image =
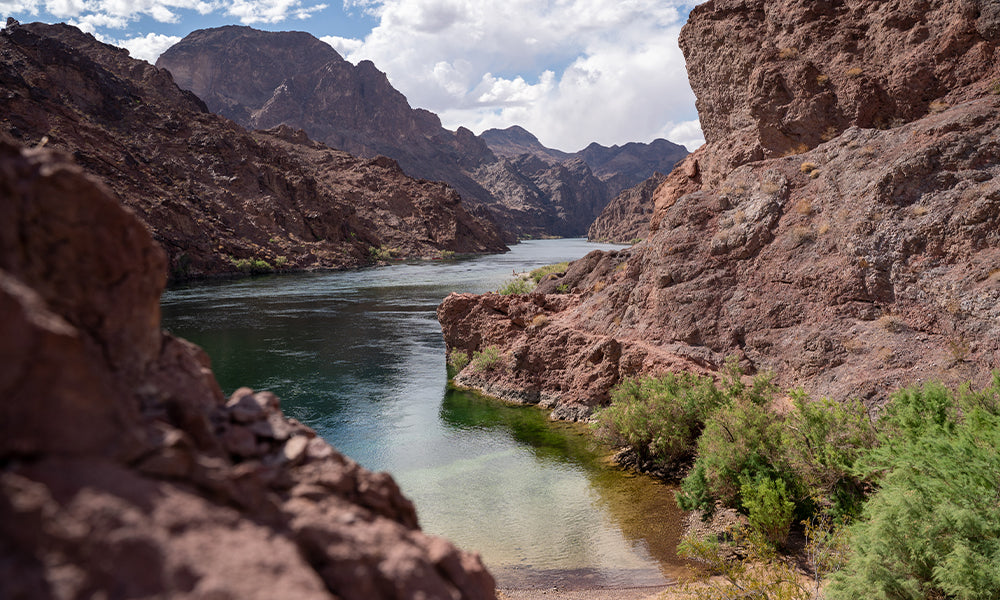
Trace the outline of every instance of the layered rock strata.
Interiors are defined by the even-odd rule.
[[[1000,76],[994,10],[977,2],[885,3],[870,1],[813,3],[710,0],[694,9],[681,37],[709,143],[680,163],[655,192],[649,239],[629,250],[588,256],[525,297],[452,295],[438,309],[449,348],[469,352],[494,345],[503,353],[503,364],[489,373],[463,372],[458,380],[480,387],[511,387],[563,409],[556,416],[584,414],[607,399],[607,388],[627,376],[678,368],[714,370],[734,354],[748,373],[773,369],[781,386],[839,398],[859,397],[874,408],[899,386],[931,379],[980,382],[1000,365],[1000,230]],[[765,157],[786,152],[791,142],[797,155]],[[855,75],[838,70],[849,64]]]
[[[494,226],[467,213],[455,191],[441,184],[410,179],[391,159],[360,159],[322,146],[287,128],[251,133],[227,119],[211,114],[197,97],[176,87],[169,73],[128,57],[128,52],[99,42],[69,25],[9,24],[0,34],[0,128],[28,145],[44,144],[69,151],[86,170],[102,179],[123,204],[133,209],[168,253],[172,277],[180,278],[261,268],[337,268],[371,264],[373,250],[395,249],[398,256],[433,257],[445,251],[463,253],[504,251],[504,246]]]
[[[144,226],[105,189],[64,158],[48,150],[25,150],[0,140],[0,310],[4,316],[4,334],[0,339],[0,574],[4,598],[158,597],[323,598],[495,598],[494,584],[479,559],[419,530],[414,508],[387,474],[370,473],[339,453],[303,424],[284,418],[273,394],[243,389],[224,399],[202,350],[159,329],[159,297],[166,279],[167,259]]]

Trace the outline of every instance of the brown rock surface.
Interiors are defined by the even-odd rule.
[[[459,380],[478,387],[523,390],[557,407],[556,417],[575,416],[606,400],[608,387],[626,376],[683,367],[682,360],[711,371],[736,354],[747,371],[773,369],[780,385],[838,398],[857,397],[877,406],[897,387],[929,379],[983,382],[991,369],[1000,368],[1000,93],[1000,74],[989,14],[974,2],[779,2],[709,1],[694,10],[682,36],[709,143],[682,162],[656,191],[651,237],[629,250],[589,256],[571,265],[566,275],[543,281],[537,294],[507,298],[451,296],[440,307],[439,314],[448,346],[472,351],[494,344],[505,354],[505,368],[488,373],[463,372]],[[806,69],[809,57],[829,71],[832,91],[813,94],[807,82],[747,86]],[[770,130],[789,132],[790,118],[818,98],[830,99],[830,108],[795,121],[799,137],[763,135]],[[784,151],[786,139],[816,147],[798,155],[752,160]],[[925,90],[903,77],[925,64],[933,67]],[[837,70],[848,63],[869,75],[864,86]],[[777,46],[798,47],[795,57],[780,58]],[[878,118],[901,119],[888,129],[876,128]],[[530,324],[538,312],[546,315],[542,327]],[[779,103],[773,92],[794,89]],[[832,122],[834,138],[821,142]],[[740,65],[753,65],[753,78]]]
[[[680,38],[705,137],[714,148],[704,166],[709,184],[714,186],[734,167],[747,162],[801,152],[833,138],[850,127],[887,128],[914,121],[942,107],[936,103],[951,92],[978,82],[986,83],[985,73],[1000,61],[996,48],[1000,38],[1000,16],[992,0],[907,0],[892,2],[865,0],[803,1],[711,0],[694,8]]]
[[[496,229],[466,212],[453,191],[441,185],[407,178],[391,160],[355,158],[320,146],[288,128],[251,134],[229,120],[210,114],[195,96],[176,87],[168,72],[130,58],[125,50],[99,43],[91,36],[65,25],[10,25],[0,33],[0,127],[26,144],[46,143],[73,153],[77,161],[89,172],[103,179],[122,203],[133,209],[167,251],[172,275],[176,278],[237,271],[232,259],[259,260],[288,268],[335,268],[370,264],[370,247],[393,247],[410,256],[434,256],[445,250],[463,253],[504,250]]]
[[[649,234],[650,219],[653,213],[655,192],[666,179],[666,175],[655,173],[652,177],[634,187],[624,190],[609,203],[589,228],[587,236],[589,240],[616,243],[629,243],[647,238]]]
[[[243,389],[224,399],[199,348],[159,331],[159,299],[166,277],[166,258],[146,229],[101,186],[49,150],[24,150],[0,140],[0,306],[5,322],[0,344],[0,585],[3,598],[161,597],[318,598],[494,598],[493,581],[478,558],[419,531],[414,509],[388,475],[368,472],[335,451],[307,427],[282,416],[275,396]]]

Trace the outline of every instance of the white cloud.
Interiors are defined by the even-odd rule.
[[[155,63],[156,59],[167,49],[181,40],[179,36],[171,36],[153,33],[145,35],[121,40],[100,39],[104,42],[128,49],[130,54],[134,58],[141,59],[151,63]]]
[[[320,39],[330,45],[339,53],[343,56],[345,56],[358,50],[362,47],[363,41],[361,40],[336,36],[323,36]]]
[[[659,136],[683,137],[686,143],[696,143],[700,137],[694,105],[677,39],[683,12],[698,2],[677,0],[430,0],[344,0],[347,8],[358,8],[379,19],[379,25],[360,43],[333,45],[351,61],[371,59],[413,104],[439,113],[446,127],[466,126],[475,131],[518,124],[535,133],[544,144],[566,150],[578,150],[593,140],[604,144],[649,141]]]

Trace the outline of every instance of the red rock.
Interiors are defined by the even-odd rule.
[[[434,257],[445,251],[464,253],[505,251],[495,226],[470,214],[447,186],[414,180],[389,163],[355,158],[316,143],[288,127],[252,134],[225,118],[210,114],[198,97],[177,87],[168,72],[129,57],[126,50],[106,45],[70,26],[37,24],[9,26],[0,32],[0,127],[28,145],[42,143],[71,152],[84,169],[103,180],[118,200],[136,212],[167,252],[173,279],[274,269],[344,268],[372,264],[371,248],[394,248],[398,257]]]
[[[5,597],[51,598],[102,597],[376,598],[495,598],[494,583],[478,558],[419,531],[415,510],[388,475],[368,472],[334,450],[303,425],[282,420],[275,396],[241,389],[227,405],[199,348],[159,331],[158,297],[165,283],[165,257],[143,225],[103,188],[56,152],[22,149],[0,140],[0,300],[5,332],[0,338],[0,552],[0,576]],[[231,423],[234,408],[252,401],[272,430],[279,421],[285,434],[261,440],[252,452],[245,428]],[[273,460],[246,460],[260,450]]]
[[[774,370],[779,385],[837,399],[856,397],[877,408],[898,387],[932,379],[982,384],[1000,364],[1000,151],[996,130],[1000,104],[995,16],[970,2],[886,3],[858,0],[838,3],[766,2],[751,0],[711,0],[695,8],[681,38],[708,143],[681,163],[656,190],[648,240],[624,251],[589,254],[527,296],[450,296],[437,311],[448,346],[470,352],[494,345],[505,355],[505,368],[485,373],[462,372],[458,382],[516,397],[546,398],[556,417],[581,418],[579,407],[606,403],[609,388],[626,376],[670,370],[714,371],[734,354],[747,372]],[[548,323],[540,329],[525,327],[522,320],[544,307]],[[826,72],[830,79],[821,85],[814,78]]]

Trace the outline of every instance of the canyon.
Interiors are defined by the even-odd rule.
[[[128,56],[127,51],[104,44],[68,25],[20,24],[10,21],[0,35],[0,128],[23,145],[44,145],[68,151],[86,171],[100,178],[123,204],[136,212],[167,252],[172,279],[254,271],[358,267],[382,257],[439,257],[444,253],[500,252],[506,248],[495,225],[466,210],[457,192],[442,183],[416,180],[406,176],[395,161],[382,158],[360,159],[310,140],[305,134],[285,126],[251,133],[226,118],[210,113],[197,97],[176,87],[169,73]]]
[[[666,172],[687,153],[686,148],[664,140],[607,147],[595,143],[574,154],[546,148],[529,132],[519,127],[486,131],[480,136],[461,126],[455,132],[443,128],[439,117],[428,110],[411,108],[406,98],[370,60],[351,64],[326,43],[304,32],[267,32],[248,27],[228,26],[192,32],[161,55],[155,64],[171,72],[179,86],[196,94],[212,110],[250,129],[267,129],[281,124],[304,130],[311,138],[358,156],[372,158],[381,155],[393,158],[410,176],[446,182],[457,190],[466,204],[478,209],[477,216],[490,217],[505,231],[507,243],[526,237],[581,237],[615,195],[644,181],[657,171]]]
[[[955,385],[966,380],[982,384],[1000,364],[1000,180],[998,14],[989,2],[907,2],[888,4],[863,0],[823,3],[714,0],[695,7],[680,37],[708,144],[683,160],[654,191],[648,238],[642,243],[616,252],[595,252],[545,280],[530,295],[451,295],[437,311],[450,351],[470,353],[491,347],[503,357],[501,367],[484,372],[467,367],[455,381],[508,399],[551,407],[555,418],[583,420],[609,400],[609,390],[624,378],[670,371],[715,372],[733,355],[747,374],[773,370],[782,389],[800,387],[816,397],[861,398],[875,415],[890,393],[901,386],[932,379]]]

